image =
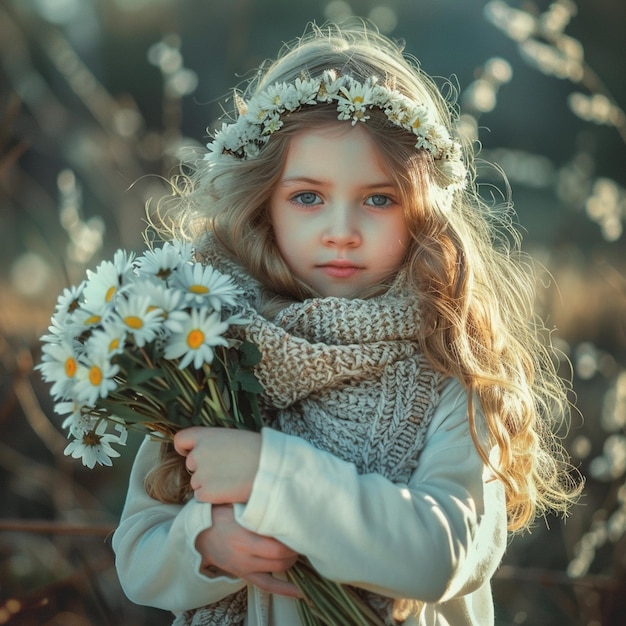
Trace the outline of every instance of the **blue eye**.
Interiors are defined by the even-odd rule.
[[[304,205],[313,205],[321,203],[321,199],[319,195],[313,192],[303,192],[295,195],[291,198],[293,202]]]
[[[392,199],[385,195],[381,194],[375,194],[366,199],[365,204],[379,208],[390,206],[394,203]]]

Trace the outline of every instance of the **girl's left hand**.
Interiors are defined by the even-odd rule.
[[[175,435],[174,446],[177,452],[186,458],[186,467],[191,475],[190,484],[198,501],[216,504],[246,503],[249,497],[259,464],[261,447],[261,435],[255,432],[215,427],[192,427],[180,431]]]

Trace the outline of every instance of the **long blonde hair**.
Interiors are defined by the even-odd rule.
[[[465,189],[450,195],[428,152],[414,148],[414,138],[374,113],[364,126],[375,141],[405,205],[413,242],[406,258],[406,269],[420,304],[423,322],[416,337],[434,368],[461,381],[467,391],[470,404],[469,418],[475,445],[486,463],[490,463],[488,452],[479,443],[475,421],[474,398],[485,415],[490,445],[498,447],[500,456],[492,468],[505,487],[509,530],[527,529],[536,517],[549,511],[565,513],[579,491],[568,469],[567,456],[555,432],[569,412],[566,383],[559,377],[548,334],[533,312],[535,279],[520,249],[520,240],[512,225],[511,207],[504,203],[500,212],[482,202],[474,178],[472,146],[463,146],[470,179]],[[273,134],[256,159],[224,159],[210,169],[200,160],[190,175],[176,180],[174,196],[160,205],[161,220],[194,238],[208,227],[227,252],[273,293],[288,299],[301,299],[315,295],[308,286],[295,280],[275,247],[267,205],[284,164],[290,138],[301,130],[336,122],[336,108],[318,105],[285,116],[283,128]],[[313,27],[302,37],[282,51],[277,60],[259,72],[249,83],[242,97],[248,97],[275,82],[292,81],[303,75],[314,77],[331,68],[362,80],[375,74],[383,84],[427,105],[433,116],[454,134],[455,107],[411,58],[404,55],[401,47],[369,28]]]

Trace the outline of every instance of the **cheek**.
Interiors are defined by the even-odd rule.
[[[411,238],[407,228],[403,219],[388,230],[386,239],[389,256],[398,263],[401,263],[405,256],[409,248]]]
[[[278,250],[285,261],[290,265],[294,257],[303,244],[303,235],[302,231],[294,221],[282,218],[273,222],[273,231],[275,243]]]

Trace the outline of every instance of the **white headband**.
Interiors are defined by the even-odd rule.
[[[207,146],[209,150],[204,159],[214,162],[224,155],[241,159],[250,159],[256,157],[271,135],[283,126],[281,116],[313,105],[336,103],[339,120],[351,120],[352,125],[369,120],[368,110],[379,108],[393,124],[413,134],[417,138],[415,147],[426,151],[432,155],[435,166],[444,176],[447,181],[446,188],[460,188],[464,186],[467,172],[463,161],[460,143],[452,139],[446,127],[431,120],[432,116],[426,106],[416,103],[398,91],[379,85],[376,78],[370,77],[363,83],[347,75],[337,76],[334,71],[328,70],[319,78],[297,79],[292,83],[276,83],[269,86],[246,102],[237,97],[237,104],[240,115],[234,123],[224,124]]]

